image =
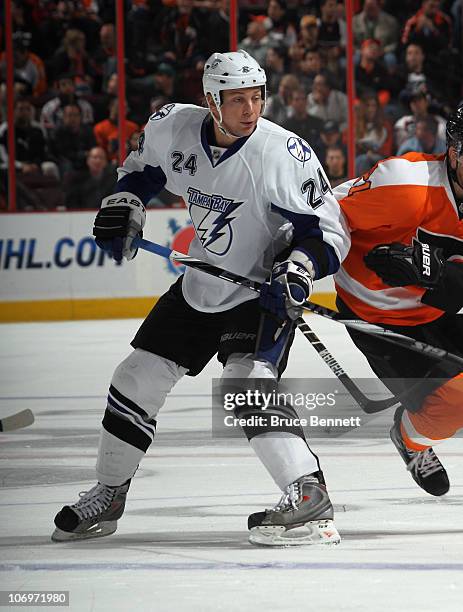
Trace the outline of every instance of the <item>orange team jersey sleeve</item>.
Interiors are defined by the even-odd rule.
[[[377,163],[370,171],[359,178],[347,182],[334,189],[350,229],[352,242],[350,251],[335,278],[338,294],[357,315],[369,321],[401,325],[415,325],[437,319],[442,313],[438,309],[422,304],[421,299],[425,289],[413,286],[393,288],[383,283],[379,277],[364,265],[364,257],[374,246],[396,242],[411,245],[420,227],[435,233],[447,233],[455,236],[458,217],[445,186],[446,171],[444,157],[417,153],[409,153],[400,157],[392,157]]]

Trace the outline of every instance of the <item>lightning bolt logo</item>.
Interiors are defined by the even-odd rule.
[[[234,201],[217,194],[211,195],[200,192],[192,188],[188,189],[190,206],[189,208],[191,217],[196,228],[196,232],[203,248],[217,255],[224,255],[230,247],[233,237],[233,233],[231,224],[237,215],[233,213],[245,202],[241,201]]]
[[[214,242],[226,234],[226,229],[229,228],[231,232],[230,222],[236,217],[231,214],[244,202],[231,202],[228,206],[226,211],[220,213],[212,223],[209,230],[201,230],[205,233],[200,238],[204,248],[209,247]],[[198,233],[200,230],[200,226],[198,228]]]

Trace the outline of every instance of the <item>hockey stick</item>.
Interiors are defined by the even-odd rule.
[[[357,403],[366,414],[373,414],[399,404],[402,398],[410,393],[418,384],[413,385],[412,387],[399,395],[379,400],[373,400],[367,397],[353,381],[306,322],[301,317],[295,321],[299,329],[302,333],[309,341],[313,347]]]
[[[0,432],[6,432],[14,430],[25,427],[31,425],[34,421],[34,416],[31,410],[26,409],[14,414],[0,419]]]
[[[440,360],[445,360],[463,366],[463,358],[444,350],[372,324],[359,320],[348,320],[339,318],[339,313],[325,307],[307,301],[302,305],[305,309],[367,334],[379,335],[387,341],[410,349],[421,354],[426,353],[429,357]],[[411,389],[398,396],[381,400],[370,400],[364,395],[317,337],[307,324],[300,319],[298,326],[330,368],[365,412],[374,413],[399,403],[402,396],[410,393]],[[222,269],[213,265],[142,238],[136,237],[133,242],[134,246],[161,256],[170,260],[201,271],[259,293],[261,283]]]

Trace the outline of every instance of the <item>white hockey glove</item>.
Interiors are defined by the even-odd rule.
[[[303,310],[302,305],[311,295],[313,288],[314,269],[311,261],[300,251],[293,251],[288,260],[276,264],[273,268],[270,280],[262,285],[260,295],[260,305],[263,310],[272,314],[281,320],[289,319],[294,320],[301,316]]]
[[[109,253],[111,257],[120,262],[124,256],[128,261],[135,257],[137,250],[131,248],[132,241],[138,235],[142,236],[142,232],[146,219],[146,210],[139,198],[134,194],[127,192],[119,192],[103,199],[100,209],[95,218],[93,233],[98,246]]]

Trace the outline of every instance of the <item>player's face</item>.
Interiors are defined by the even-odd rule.
[[[255,128],[260,115],[263,101],[262,98],[261,88],[257,87],[224,91],[221,106],[222,122],[227,130],[232,134],[239,137],[243,137],[251,135]]]

